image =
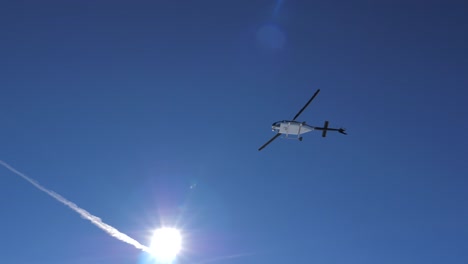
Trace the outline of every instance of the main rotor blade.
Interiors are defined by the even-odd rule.
[[[317,95],[320,91],[320,89],[318,89],[305,105],[295,116],[293,119],[293,121],[296,120],[297,116],[298,118],[299,116],[306,108]]]
[[[278,133],[267,142],[258,149],[258,151],[260,151],[268,145],[278,137],[282,134]]]

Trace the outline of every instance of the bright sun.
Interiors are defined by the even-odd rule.
[[[172,262],[175,258],[181,249],[182,245],[182,238],[180,233],[178,229],[172,228],[165,227],[155,230],[152,238],[150,248],[152,250],[152,254],[158,261],[166,263]]]

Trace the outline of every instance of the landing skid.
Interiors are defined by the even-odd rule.
[[[293,137],[288,137],[290,136],[287,136],[291,134],[286,134],[282,137],[285,139],[289,139],[302,141],[303,139],[303,137],[297,137],[299,136],[295,137],[297,136]]]

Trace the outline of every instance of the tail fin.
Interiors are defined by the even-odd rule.
[[[323,130],[322,135],[322,137],[326,137],[326,134],[328,129],[329,121],[325,121]]]

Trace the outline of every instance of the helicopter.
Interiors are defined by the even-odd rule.
[[[322,127],[318,127],[307,125],[306,122],[300,122],[296,120],[299,116],[307,107],[318,94],[321,90],[319,88],[300,111],[296,114],[292,120],[286,120],[278,121],[272,124],[272,131],[277,133],[273,137],[259,148],[258,151],[260,151],[267,146],[277,138],[283,134],[287,139],[289,135],[294,135],[293,139],[298,139],[300,142],[303,139],[301,135],[307,133],[311,131],[316,130],[322,131],[322,137],[326,137],[327,131],[336,131],[342,134],[347,135],[345,128],[328,128],[329,121],[325,121],[324,126]]]

